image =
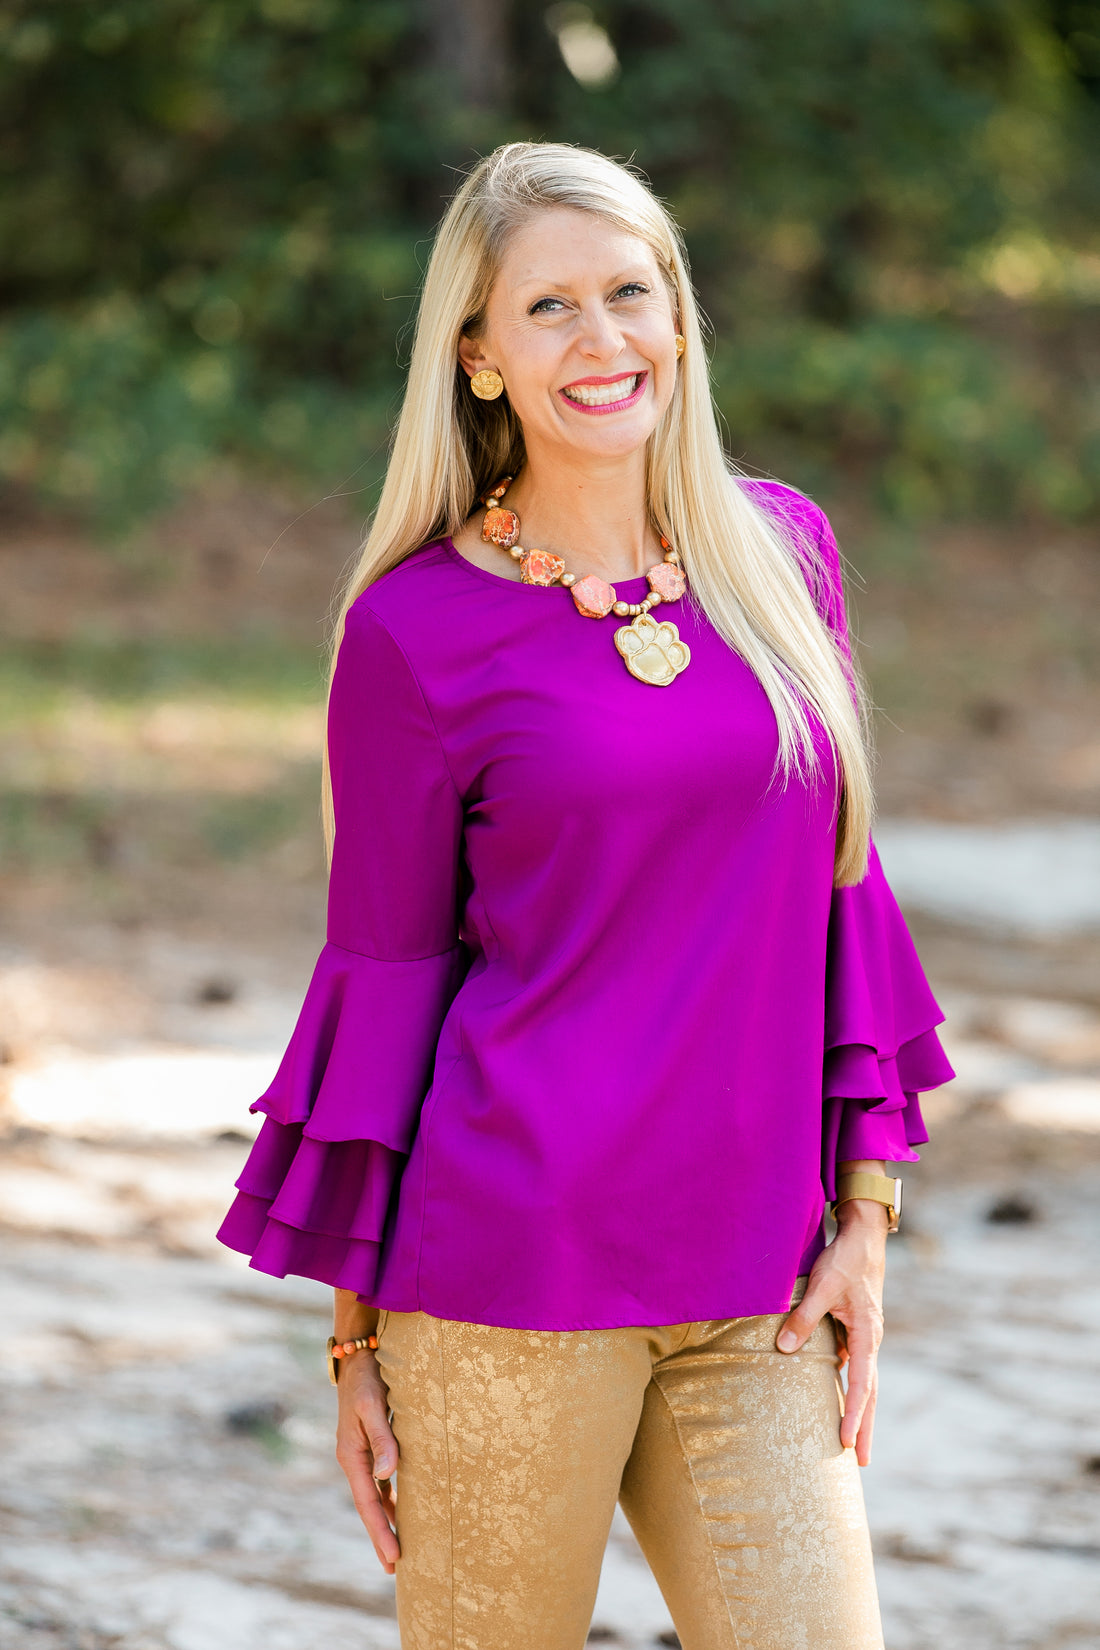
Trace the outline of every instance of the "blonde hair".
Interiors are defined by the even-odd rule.
[[[646,446],[648,504],[655,524],[679,549],[694,598],[717,631],[752,669],[770,702],[778,723],[779,747],[773,776],[815,778],[819,767],[806,706],[815,711],[830,736],[834,779],[842,777],[834,880],[840,886],[861,880],[866,868],[873,805],[866,691],[815,608],[798,559],[807,564],[817,585],[827,587],[817,546],[754,502],[722,447],[711,394],[702,329],[680,231],[636,172],[594,151],[559,143],[510,143],[499,148],[473,168],[452,199],[435,238],[418,312],[407,385],[383,488],[357,565],[348,582],[335,626],[333,667],[348,607],[367,587],[426,542],[460,530],[482,493],[502,475],[519,471],[524,459],[522,429],[506,398],[482,403],[472,397],[457,355],[460,335],[478,336],[490,290],[512,234],[540,208],[567,207],[592,213],[648,243],[663,274],[686,344],[672,401]],[[331,849],[333,820],[326,752],[324,803],[326,835]]]

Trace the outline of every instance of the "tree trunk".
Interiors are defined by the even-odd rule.
[[[473,108],[501,106],[507,94],[511,8],[507,0],[422,0],[424,22],[429,45],[429,62],[452,80],[458,99],[464,106]]]

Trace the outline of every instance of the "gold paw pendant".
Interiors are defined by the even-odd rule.
[[[621,626],[614,633],[615,644],[632,675],[649,685],[669,685],[687,666],[690,660],[690,648],[679,639],[677,626],[669,619],[659,623],[647,614],[640,614],[628,625]]]

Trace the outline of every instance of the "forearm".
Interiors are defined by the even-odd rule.
[[[885,1163],[881,1160],[854,1160],[837,1163],[837,1172],[838,1176],[852,1173],[863,1172],[885,1175]]]
[[[333,1333],[337,1341],[364,1339],[376,1331],[379,1313],[378,1309],[367,1305],[360,1301],[355,1291],[334,1289],[334,1324]]]

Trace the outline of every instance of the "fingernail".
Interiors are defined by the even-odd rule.
[[[779,1335],[777,1339],[777,1346],[781,1352],[790,1352],[796,1350],[799,1344],[797,1335],[793,1330],[785,1329]]]

